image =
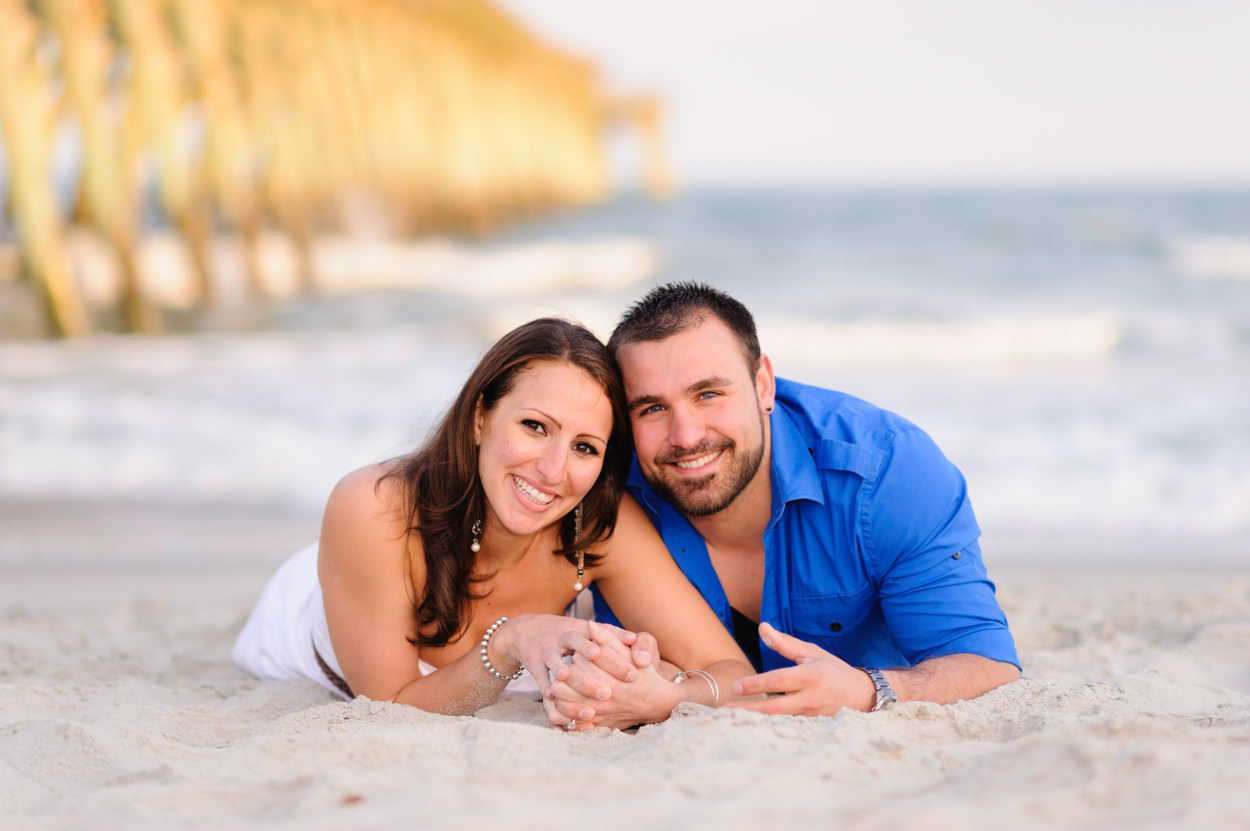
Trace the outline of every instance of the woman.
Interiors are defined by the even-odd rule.
[[[733,681],[754,671],[734,641],[675,565],[640,507],[623,491],[631,450],[622,386],[604,346],[586,328],[565,321],[546,318],[528,322],[502,338],[486,353],[428,443],[408,457],[354,471],[337,484],[327,502],[319,543],[290,558],[271,580],[235,644],[234,661],[262,678],[309,677],[347,696],[358,694],[450,714],[470,714],[511,691],[541,695],[551,722],[572,730],[663,720],[684,699],[716,706],[726,700]],[[652,639],[562,615],[593,581],[625,626],[651,631],[666,660],[689,670],[670,679],[658,674]]]

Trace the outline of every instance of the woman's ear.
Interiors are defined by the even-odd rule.
[[[482,408],[482,397],[479,395],[474,408],[474,414],[473,418],[474,424],[474,444],[480,447],[484,415]]]

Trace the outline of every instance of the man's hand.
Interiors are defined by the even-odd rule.
[[[816,646],[775,630],[771,625],[762,622],[759,632],[765,644],[797,665],[741,679],[733,685],[733,692],[739,695],[767,694],[772,697],[761,700],[730,703],[726,705],[768,714],[813,715],[832,715],[844,707],[868,712],[876,702],[875,687],[866,673]],[[927,659],[909,668],[888,670],[887,677],[900,701],[927,701],[944,704],[975,698],[990,690],[1019,678],[1019,669],[1013,665],[974,654],[956,653]]]
[[[770,697],[757,700],[730,703],[725,705],[767,714],[809,715],[832,715],[844,707],[865,711],[870,710],[875,702],[875,688],[867,674],[817,646],[780,632],[767,623],[761,623],[759,629],[763,642],[778,653],[793,661],[796,665],[741,679],[733,685],[733,692],[741,697],[767,693]]]

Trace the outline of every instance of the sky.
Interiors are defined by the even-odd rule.
[[[671,0],[497,0],[539,37],[597,63],[607,89],[623,93],[658,92],[667,104],[669,155],[682,183],[837,183],[1250,184],[1250,0]],[[614,141],[619,166],[631,167],[634,146],[624,138]]]

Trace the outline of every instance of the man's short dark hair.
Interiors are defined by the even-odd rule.
[[[663,340],[700,323],[710,314],[720,319],[738,338],[742,346],[748,369],[753,372],[758,368],[761,351],[754,319],[744,304],[724,292],[701,283],[689,282],[675,282],[654,288],[625,312],[608,341],[608,349],[615,359],[622,346],[630,343]]]

